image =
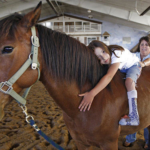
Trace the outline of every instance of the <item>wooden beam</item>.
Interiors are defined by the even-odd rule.
[[[150,10],[150,6],[139,15],[142,16]]]
[[[59,15],[59,14],[55,8],[52,4],[51,1],[47,0],[46,0],[49,5],[58,17]]]
[[[64,15],[60,15],[59,18],[61,16],[65,16],[69,17],[83,20],[96,23],[101,24],[102,24],[102,22],[95,20],[82,17],[78,16],[76,16],[64,13]],[[51,17],[47,17],[49,18],[39,20],[38,23],[49,20],[59,17],[57,16],[53,16]]]

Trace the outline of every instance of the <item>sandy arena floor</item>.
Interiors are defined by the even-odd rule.
[[[58,106],[57,106],[44,87],[41,82],[38,82],[32,88],[27,101],[28,114],[30,114],[33,116],[36,123],[39,128],[53,140],[67,150],[78,150],[66,127],[63,120],[62,113],[62,112]],[[25,116],[22,111],[21,109],[15,101],[12,102],[12,103],[8,105],[5,109],[5,116],[1,122],[0,123],[0,150],[56,150],[56,148],[55,148],[51,145],[37,133],[36,132],[25,120]],[[118,144],[119,144],[119,150],[144,150],[143,146],[144,144],[143,130],[142,130],[138,132],[137,136],[137,140],[134,144],[133,147],[127,148],[123,147],[122,144],[125,139],[125,136],[120,136]],[[101,149],[95,148],[93,149],[95,150],[99,150]]]

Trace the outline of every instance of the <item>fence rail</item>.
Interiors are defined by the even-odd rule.
[[[56,26],[56,25],[52,27],[53,30],[57,30],[61,32],[71,33],[74,32],[101,32],[101,25],[99,24],[92,24],[90,25],[67,25],[63,27],[64,26]]]

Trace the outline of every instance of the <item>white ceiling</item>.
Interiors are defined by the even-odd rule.
[[[58,16],[64,14],[68,14],[74,16],[83,17],[89,19],[87,15],[92,15],[92,20],[105,21],[107,21],[135,28],[135,29],[144,30],[149,33],[150,29],[150,10],[144,15],[143,16],[139,16],[138,12],[139,13],[141,14],[144,10],[150,6],[150,0],[53,0],[49,0],[51,4],[55,7],[52,10],[52,7],[48,4],[47,0],[42,0],[42,13],[40,19],[40,20],[44,20],[49,19],[55,16]],[[15,12],[19,12],[26,13],[32,10],[38,4],[39,0],[0,0],[0,18],[6,17],[7,16]],[[91,13],[86,12],[90,8],[91,12]],[[136,7],[136,3],[137,1],[137,5]]]

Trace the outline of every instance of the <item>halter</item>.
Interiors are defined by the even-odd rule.
[[[36,37],[36,33],[35,26],[31,27],[32,36],[31,37],[31,44],[32,42],[31,53],[29,54],[29,58],[27,60],[21,67],[8,81],[2,82],[0,84],[0,91],[5,94],[7,94],[13,97],[18,103],[23,105],[24,107],[26,103],[26,98],[31,88],[31,86],[28,88],[27,88],[22,97],[17,93],[14,91],[12,86],[20,77],[28,68],[31,64],[31,68],[34,70],[38,69],[38,77],[37,81],[39,80],[40,76],[40,72],[39,65],[40,65],[38,61],[38,54],[39,40],[37,36]],[[6,86],[8,87],[7,90],[5,90],[3,89],[4,85],[6,88]]]
[[[59,150],[64,150],[64,149],[53,141],[38,128],[34,121],[34,120],[33,116],[29,115],[28,115],[27,111],[27,107],[25,106],[26,102],[26,98],[32,86],[32,85],[28,88],[27,88],[22,97],[17,93],[14,91],[12,86],[19,78],[28,68],[31,64],[31,68],[34,70],[38,69],[38,78],[36,82],[39,80],[40,76],[40,71],[39,67],[40,65],[38,61],[38,54],[39,40],[36,34],[35,26],[34,26],[32,27],[31,28],[32,35],[31,37],[31,41],[32,45],[31,52],[29,55],[29,58],[27,60],[21,67],[8,81],[2,82],[0,84],[0,91],[13,97],[19,104],[19,105],[22,109],[24,114],[25,114],[26,118],[26,122],[30,124],[38,133],[39,134],[46,140],[55,147]],[[3,87],[6,86],[8,87],[7,90],[4,90]],[[32,54],[32,58],[31,56]]]

